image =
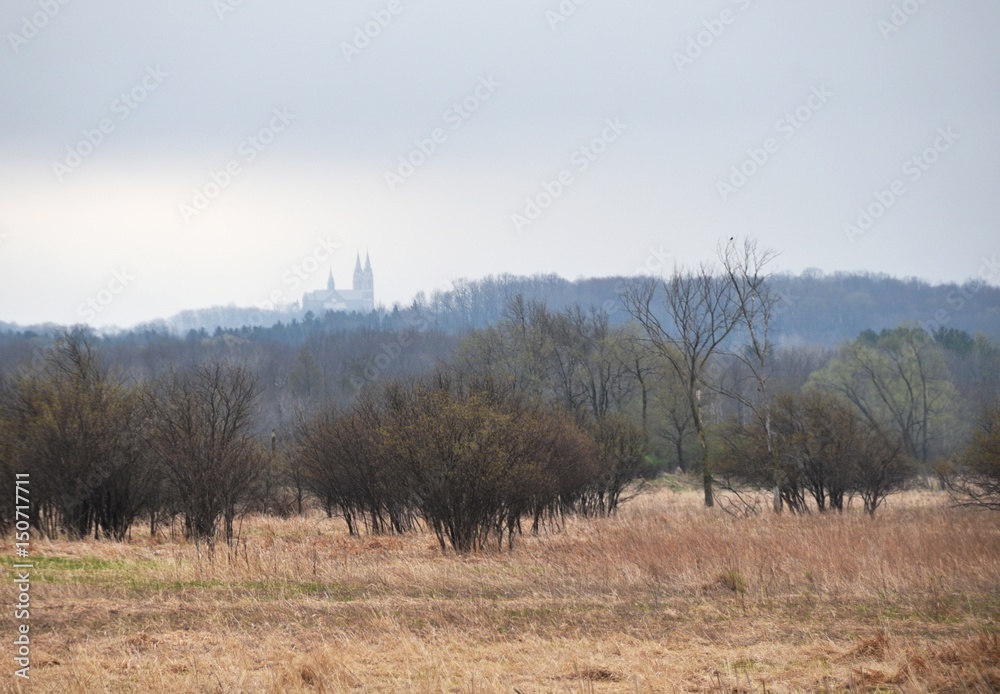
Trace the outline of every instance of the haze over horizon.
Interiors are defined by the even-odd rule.
[[[433,5],[388,0],[332,6],[313,0],[282,6],[227,0],[146,5],[10,0],[0,11],[0,89],[12,97],[0,116],[0,321],[129,326],[198,307],[289,303],[324,285],[331,266],[339,287],[349,287],[356,252],[371,254],[377,303],[390,306],[468,276],[553,273],[569,278],[630,274],[662,259],[689,265],[712,259],[720,238],[751,235],[780,253],[774,270],[870,271],[940,283],[982,279],[1000,285],[997,178],[1000,48],[994,38],[1000,5],[984,0],[943,3],[850,0],[830,7],[750,0],[675,3],[526,0],[490,5],[444,0]],[[113,299],[91,317],[80,306],[113,288]],[[296,275],[310,257],[317,269]]]

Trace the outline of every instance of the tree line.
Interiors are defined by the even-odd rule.
[[[449,334],[426,313],[418,320],[398,314],[393,330],[363,321],[352,329],[324,331],[313,317],[297,327],[299,342],[275,341],[267,329],[164,338],[154,332],[104,339],[77,328],[51,339],[36,335],[19,357],[0,358],[0,462],[8,492],[0,509],[0,526],[12,523],[13,473],[32,472],[32,524],[45,534],[122,539],[141,521],[153,532],[179,522],[184,535],[201,541],[238,536],[240,519],[248,512],[293,514],[315,506],[343,519],[351,533],[402,533],[426,526],[441,543],[461,551],[512,543],[519,534],[558,526],[566,516],[612,514],[648,477],[671,470],[699,474],[708,507],[721,488],[726,507],[759,512],[759,492],[768,491],[774,512],[842,511],[854,498],[873,516],[889,494],[908,485],[942,482],[964,503],[1000,506],[997,455],[1000,347],[987,336],[941,326],[929,331],[915,323],[862,332],[836,349],[778,344],[772,334],[785,306],[769,270],[775,254],[749,239],[720,244],[715,262],[618,283],[618,304],[553,306],[517,292],[503,303],[494,322],[461,335]]]
[[[278,453],[275,434],[261,436],[258,418],[260,389],[256,376],[243,364],[212,361],[169,371],[150,381],[133,382],[103,360],[83,331],[73,331],[57,339],[36,370],[23,370],[0,381],[0,448],[5,481],[12,490],[14,472],[29,472],[32,478],[30,523],[44,534],[122,540],[140,519],[147,519],[151,532],[179,518],[185,537],[212,542],[218,536],[230,543],[238,533],[235,522],[249,511],[284,514],[302,511],[305,496],[344,518],[350,532],[405,532],[414,529],[418,519],[434,532],[442,543],[463,551],[482,548],[489,541],[512,543],[527,517],[534,532],[547,523],[559,523],[566,514],[605,515],[615,512],[628,486],[639,478],[646,446],[640,430],[621,418],[574,413],[517,390],[512,383],[440,369],[433,374],[366,387],[347,408],[331,403],[297,422],[289,446]],[[13,508],[5,504],[0,522],[7,528],[13,524]]]

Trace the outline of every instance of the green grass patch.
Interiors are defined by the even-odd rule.
[[[44,583],[84,583],[89,584],[114,582],[125,574],[133,574],[139,570],[157,566],[157,562],[149,560],[109,560],[92,557],[36,557],[26,561],[32,565],[32,579]]]
[[[726,588],[738,594],[743,594],[747,592],[747,584],[741,573],[736,569],[726,569],[721,574],[719,578],[721,584]]]
[[[148,575],[149,570],[158,567],[158,562],[150,560],[110,560],[93,557],[33,557],[27,562],[32,564],[32,579],[46,584],[77,584],[98,585],[141,593],[187,590],[206,590],[247,594],[258,598],[276,599],[300,596],[307,596],[344,602],[357,599],[362,591],[357,587],[343,584],[312,581],[267,580],[229,582],[220,580],[171,580]]]
[[[107,560],[94,557],[69,558],[64,557],[35,557],[30,560],[36,570],[45,570],[50,569],[64,571],[105,571],[120,570],[135,564],[135,562],[130,562]]]

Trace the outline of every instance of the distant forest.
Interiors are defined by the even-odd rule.
[[[150,331],[184,337],[217,337],[222,333],[298,345],[314,332],[349,331],[359,329],[394,330],[420,326],[456,336],[497,323],[510,299],[519,294],[529,301],[540,301],[556,312],[574,305],[602,308],[616,325],[629,319],[618,297],[627,277],[588,278],[572,281],[554,275],[516,276],[506,274],[475,280],[458,279],[449,290],[418,294],[407,307],[398,303],[369,315],[330,313],[325,316],[305,316],[298,309],[272,310],[231,306],[184,311],[172,317],[143,324],[118,336],[125,342],[147,338]],[[934,285],[915,278],[900,279],[879,273],[824,273],[810,269],[801,275],[775,274],[769,282],[780,299],[771,333],[776,345],[804,345],[834,347],[866,330],[882,331],[908,322],[931,332],[940,328],[951,328],[1000,340],[1000,288],[980,281]],[[0,346],[12,348],[14,342],[57,332],[60,326],[50,324],[26,327],[0,322]]]

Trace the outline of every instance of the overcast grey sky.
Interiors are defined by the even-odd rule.
[[[993,0],[842,0],[836,3],[748,0],[679,1],[627,0],[382,0],[371,2],[172,0],[165,2],[6,0],[0,10],[0,94],[0,320],[128,325],[190,308],[297,301],[304,290],[323,287],[331,261],[339,286],[348,288],[356,250],[371,252],[378,302],[390,305],[463,277],[554,272],[570,278],[630,273],[665,256],[685,264],[711,258],[719,237],[750,234],[781,252],[778,269],[869,270],[941,281],[1000,278],[984,261],[1000,254],[1000,128],[1000,4]]]

